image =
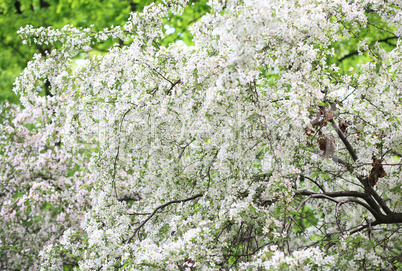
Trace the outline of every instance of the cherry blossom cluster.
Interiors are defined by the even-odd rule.
[[[402,55],[400,39],[402,10],[398,1],[364,0],[289,1],[281,0],[210,0],[211,11],[190,27],[196,44],[190,48],[175,42],[166,47],[159,44],[163,36],[163,20],[171,12],[180,14],[187,1],[173,1],[151,5],[139,13],[132,14],[124,27],[112,27],[99,32],[67,26],[60,30],[26,27],[20,30],[21,38],[29,42],[62,44],[60,48],[34,58],[16,81],[14,91],[20,95],[24,110],[9,105],[2,108],[1,136],[2,156],[1,233],[2,269],[88,270],[371,270],[401,267],[402,199],[401,164],[402,150]],[[117,41],[106,54],[87,56],[84,65],[74,65],[74,59],[106,40]],[[51,96],[42,97],[39,91],[45,84],[49,85]],[[349,44],[356,44],[353,52],[342,50]],[[344,62],[349,57],[357,57],[356,62]]]

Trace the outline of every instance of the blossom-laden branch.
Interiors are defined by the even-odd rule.
[[[243,1],[210,1],[211,11],[192,26],[194,46],[186,48],[177,43],[165,47],[161,43],[166,16],[184,11],[183,1],[172,0],[167,4],[151,4],[140,13],[132,14],[126,24],[95,33],[91,29],[81,29],[68,26],[60,30],[28,27],[21,31],[22,37],[41,44],[61,43],[60,50],[36,56],[16,81],[14,91],[21,96],[22,110],[1,109],[0,146],[1,210],[0,229],[5,251],[0,258],[1,267],[6,270],[25,269],[63,270],[71,267],[70,263],[77,262],[79,270],[128,269],[277,270],[284,267],[311,269],[387,270],[396,267],[402,260],[396,252],[402,249],[400,237],[402,206],[400,202],[402,134],[400,96],[402,54],[400,48],[391,44],[370,42],[394,37],[398,45],[402,26],[395,15],[401,13],[400,6],[374,1]],[[111,38],[120,41],[104,54],[88,57],[84,65],[74,65],[72,60],[98,43]],[[364,53],[364,61],[349,59],[340,65],[338,59],[355,51]],[[53,95],[42,97],[38,91],[45,84]],[[195,195],[190,197],[161,203],[173,195]],[[197,200],[197,204],[178,204]]]
[[[172,204],[182,203],[185,202],[193,200],[203,196],[203,194],[197,194],[195,195],[185,199],[179,200],[173,200],[165,203],[161,205],[154,209],[154,211],[135,229],[133,234],[132,235],[126,242],[126,243],[130,243],[135,236],[146,223],[160,210]]]
[[[113,174],[112,179],[115,195],[117,198],[118,196],[117,189],[115,181],[117,170],[117,162],[120,151],[121,137],[122,128],[124,119],[128,113],[133,109],[131,108],[125,112],[122,117],[120,123],[118,139],[117,150],[114,160],[113,169]]]

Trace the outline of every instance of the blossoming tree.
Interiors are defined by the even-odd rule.
[[[146,7],[143,12],[133,14],[123,28],[115,27],[99,32],[67,26],[60,30],[26,27],[19,31],[23,39],[42,44],[61,44],[61,49],[36,56],[16,81],[14,90],[20,95],[24,109],[2,107],[1,152],[1,269],[84,270],[313,270],[364,270],[397,269],[401,267],[402,177],[402,115],[402,55],[400,39],[402,32],[402,13],[399,1],[360,0],[292,1],[276,0],[210,1],[212,10],[191,28],[195,45],[188,48],[176,43],[166,47],[157,44],[163,38],[162,19],[170,12],[179,14],[185,5],[184,0]],[[88,56],[83,66],[72,65],[74,57],[107,39],[116,39],[116,44],[103,56]],[[38,94],[44,83],[50,84],[52,96],[42,97]]]

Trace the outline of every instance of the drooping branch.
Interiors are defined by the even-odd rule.
[[[160,210],[172,204],[185,202],[190,201],[203,196],[205,194],[197,194],[193,196],[185,199],[180,200],[176,200],[170,201],[159,206],[137,227],[134,232],[132,236],[128,239],[126,243],[130,243],[135,236],[144,225]]]
[[[311,178],[307,176],[301,175],[299,176],[305,179],[309,180],[315,184],[321,191],[325,193],[326,192],[323,186],[321,185],[317,182]]]
[[[304,204],[308,201],[313,198],[323,198],[328,199],[336,203],[340,202],[334,198],[323,193],[315,193],[317,194],[312,194],[302,200],[296,209],[297,213],[299,211]]]
[[[116,183],[115,185],[115,180],[117,169],[117,162],[120,150],[121,134],[122,126],[124,119],[128,113],[133,109],[131,108],[125,112],[122,117],[120,124],[119,131],[119,135],[117,147],[117,150],[114,161],[113,172],[112,180],[115,193],[115,196],[118,197],[117,192]]]

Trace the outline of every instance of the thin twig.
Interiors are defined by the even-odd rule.
[[[142,213],[135,212],[131,213],[126,213],[129,215],[149,215],[152,213]]]
[[[171,86],[167,92],[166,93],[167,95],[171,93],[172,89],[179,83],[182,81],[179,79],[177,80],[173,83],[171,81]]]
[[[325,193],[326,192],[324,188],[314,180],[311,178],[307,176],[301,175],[299,175],[303,178],[309,180],[314,183],[318,188],[319,186],[319,189],[323,190],[321,191]]]

